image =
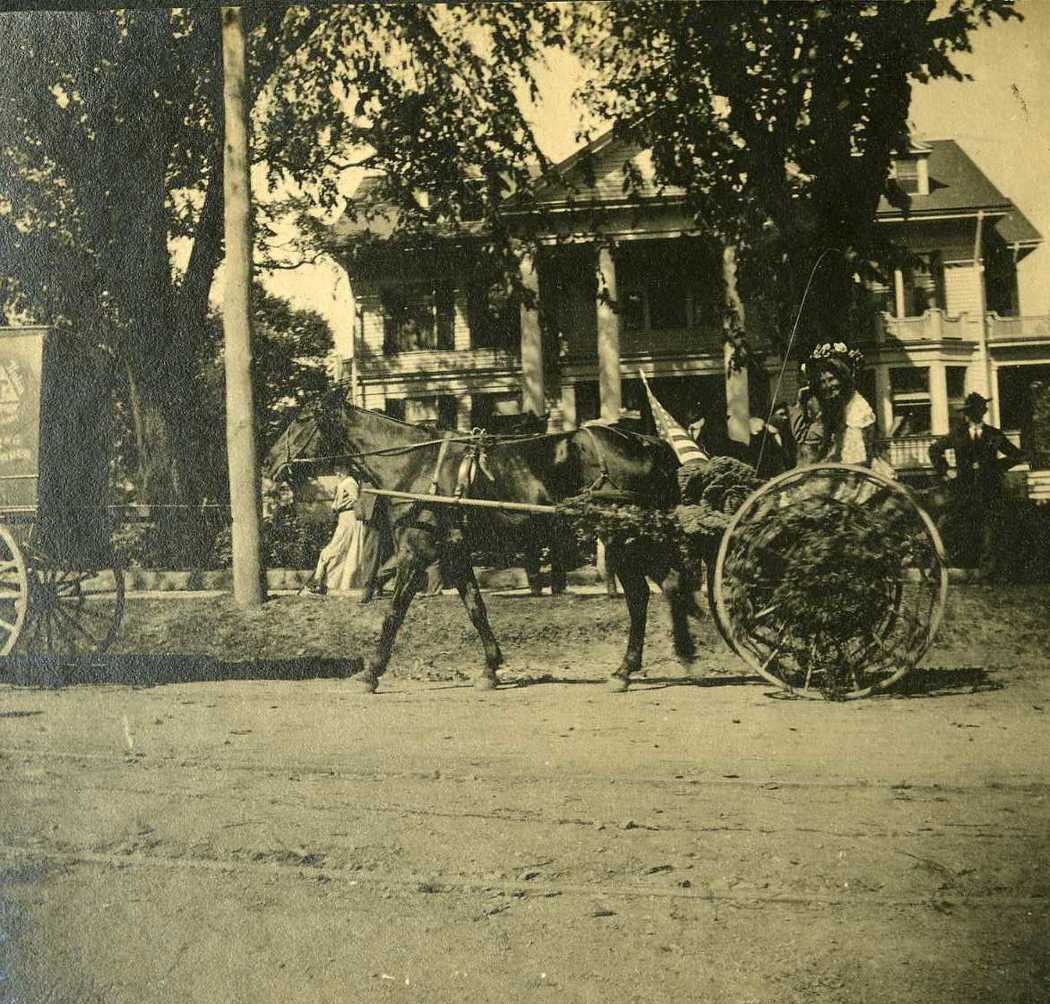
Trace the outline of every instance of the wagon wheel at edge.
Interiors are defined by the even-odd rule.
[[[787,471],[754,492],[734,515],[721,540],[716,563],[709,570],[709,600],[718,629],[729,647],[767,680],[795,695],[816,698],[829,697],[829,688],[840,699],[857,699],[888,688],[905,676],[929,649],[943,616],[947,587],[947,571],[943,545],[933,522],[905,487],[862,467],[840,464],[823,464]],[[840,513],[850,513],[849,507],[879,503],[891,508],[897,541],[902,543],[898,572],[881,583],[872,583],[873,618],[855,638],[850,638],[842,659],[849,661],[848,679],[830,688],[804,653],[805,644],[792,633],[792,624],[779,621],[774,606],[768,603],[780,575],[791,574],[790,560],[780,556],[772,514],[801,503],[840,507]]]
[[[0,525],[0,657],[9,654],[18,642],[26,620],[30,587],[26,561],[21,547],[15,537],[6,526]]]
[[[28,546],[29,601],[20,648],[49,654],[69,656],[102,654],[112,642],[119,629],[124,609],[124,573],[116,564],[103,571],[69,568],[38,546]],[[106,571],[113,575],[113,585],[110,589]]]

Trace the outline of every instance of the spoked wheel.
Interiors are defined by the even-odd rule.
[[[0,656],[10,654],[18,642],[26,621],[30,590],[27,566],[24,554],[16,538],[6,526],[0,525]]]
[[[947,589],[947,572],[943,545],[932,521],[906,488],[865,468],[840,463],[800,468],[781,475],[754,492],[735,514],[723,536],[711,579],[712,606],[719,629],[729,646],[763,677],[795,695],[826,699],[858,699],[893,686],[915,666],[931,645],[943,614]]]
[[[29,591],[29,607],[23,631],[21,648],[30,651],[63,656],[90,655],[103,653],[116,637],[124,612],[124,578],[122,570],[114,564],[111,573],[69,568],[36,546],[28,551]]]

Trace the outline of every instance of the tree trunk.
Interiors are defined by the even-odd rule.
[[[184,379],[181,366],[164,367],[165,358],[174,355],[170,351],[159,355],[149,347],[140,346],[138,351],[128,351],[125,361],[129,402],[136,448],[136,485],[140,501],[152,505],[192,503],[198,500],[195,488],[197,480],[193,473],[193,443],[186,417],[186,404],[192,391],[190,381]]]

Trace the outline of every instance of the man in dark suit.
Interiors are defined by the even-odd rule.
[[[949,513],[945,517],[950,521],[965,521],[980,542],[979,573],[982,581],[989,582],[995,579],[1008,542],[1009,527],[1005,518],[1003,481],[1004,471],[1024,461],[1024,454],[1000,430],[983,422],[988,403],[981,394],[974,392],[966,397],[962,410],[963,421],[955,426],[948,435],[937,439],[930,447],[929,454],[934,469],[941,478],[946,476],[949,465],[945,454],[950,448],[954,451],[957,474],[952,485],[952,496]]]

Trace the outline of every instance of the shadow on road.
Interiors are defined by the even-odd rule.
[[[302,658],[281,660],[241,661],[222,661],[211,657],[170,655],[137,655],[70,658],[47,656],[17,656],[0,659],[0,682],[19,686],[53,688],[82,684],[112,684],[145,687],[186,682],[216,682],[236,680],[303,680],[321,678],[345,678],[363,669],[363,661],[358,657],[347,659]]]
[[[1004,688],[1003,682],[991,679],[984,667],[957,667],[953,668],[920,668],[914,670],[882,697],[891,698],[928,698],[996,691]],[[632,676],[630,692],[641,692],[676,687],[719,688],[757,685],[768,688],[769,681],[755,673],[696,677],[684,676]],[[545,674],[540,676],[506,681],[505,687],[531,687],[541,685],[576,685],[605,686],[606,678],[578,678]],[[773,689],[766,695],[774,699],[795,700],[801,699],[787,692]]]
[[[727,675],[704,677],[676,676],[671,677],[659,676],[633,676],[630,681],[631,690],[654,689],[661,689],[669,687],[717,687],[769,683],[757,675]],[[586,685],[604,687],[608,678],[600,677],[577,678],[545,674],[540,676],[516,679],[507,682],[507,687],[529,687],[539,685]]]
[[[987,691],[995,691],[1003,689],[1004,685],[1001,681],[991,679],[984,667],[970,667],[938,668],[915,668],[890,691],[890,696],[913,698],[938,697]]]

